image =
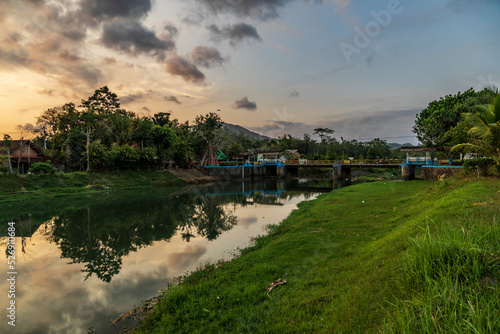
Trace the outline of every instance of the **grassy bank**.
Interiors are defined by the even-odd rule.
[[[272,226],[268,235],[257,239],[253,247],[243,250],[241,256],[232,261],[209,266],[186,277],[182,284],[169,289],[164,295],[151,316],[136,329],[138,333],[309,333],[437,332],[444,332],[449,328],[442,318],[452,314],[456,332],[474,332],[468,327],[470,323],[479,328],[487,323],[495,333],[499,328],[498,296],[500,229],[495,225],[499,216],[500,180],[449,180],[442,182],[378,182],[347,187],[321,196],[316,200],[304,203],[278,226]],[[268,292],[271,283],[280,279],[286,280],[286,284],[277,286]],[[448,302],[458,306],[443,307]]]
[[[392,180],[401,180],[401,175],[399,169],[381,168],[372,168],[366,169],[352,169],[352,181],[369,181]],[[332,178],[333,170],[332,168],[299,168],[299,178]]]
[[[183,185],[186,183],[168,172],[154,171],[142,171],[132,172],[103,172],[95,173],[91,172],[59,173],[52,175],[5,175],[0,177],[0,203],[51,196],[60,196],[65,194],[78,193],[88,193],[97,192],[105,190],[137,188],[159,187],[177,185]]]
[[[367,169],[356,169],[352,171],[353,175],[352,177],[354,181],[370,181],[393,180],[401,180],[401,174],[399,169],[381,168],[371,168]]]

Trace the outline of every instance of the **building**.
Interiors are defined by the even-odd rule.
[[[21,161],[19,166],[21,175],[27,173],[30,167],[33,163],[40,162],[45,162],[52,159],[45,156],[43,152],[30,140],[12,140],[12,145],[10,149],[10,157],[13,171],[17,171],[18,161]],[[7,149],[5,146],[4,141],[0,141],[0,149],[3,154],[7,155]]]

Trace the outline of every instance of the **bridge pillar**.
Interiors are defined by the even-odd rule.
[[[415,178],[415,167],[414,165],[406,164],[402,164],[401,167],[402,180],[414,180]]]
[[[286,177],[289,178],[298,178],[299,174],[299,168],[297,167],[286,167]]]
[[[343,166],[342,171],[342,181],[345,182],[345,185],[350,185],[351,183],[351,168],[346,168],[348,167]]]
[[[286,178],[287,176],[287,170],[286,166],[279,166],[275,167],[277,168],[277,177],[280,178]]]
[[[342,179],[342,166],[340,165],[338,166],[334,166],[333,169],[333,178],[334,180],[338,180]]]
[[[333,176],[334,180],[340,180],[348,186],[351,182],[351,169],[352,168],[341,165],[342,166],[334,166],[333,169]]]

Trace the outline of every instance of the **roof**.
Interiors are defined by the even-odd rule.
[[[254,154],[255,153],[247,152],[241,152],[236,155],[238,156],[246,156],[244,157],[249,156],[253,156]]]
[[[260,154],[277,154],[277,155],[281,153],[282,152],[274,151],[261,151],[257,153]]]
[[[22,141],[24,143],[24,145],[28,145],[30,146],[32,150],[36,152],[38,156],[44,156],[44,153],[30,140],[12,140],[12,142],[13,142],[10,150],[13,151],[15,151],[19,149]],[[0,147],[4,147],[4,141],[2,140],[0,140]]]
[[[427,151],[436,151],[436,149],[422,146],[403,146],[399,148],[401,152],[410,152]]]

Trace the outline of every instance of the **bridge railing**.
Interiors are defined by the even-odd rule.
[[[286,160],[285,164],[288,165],[332,165],[341,164],[341,160],[316,160],[300,159],[296,159],[294,160]]]
[[[373,164],[377,165],[392,164],[400,164],[405,162],[405,159],[354,159],[352,160],[344,160],[343,163],[344,164],[369,165]]]
[[[356,165],[369,165],[374,164],[378,165],[391,164],[401,164],[405,162],[405,159],[363,159],[341,160],[317,160],[299,159],[294,160],[287,160],[285,164],[290,165],[347,165],[351,164]]]

